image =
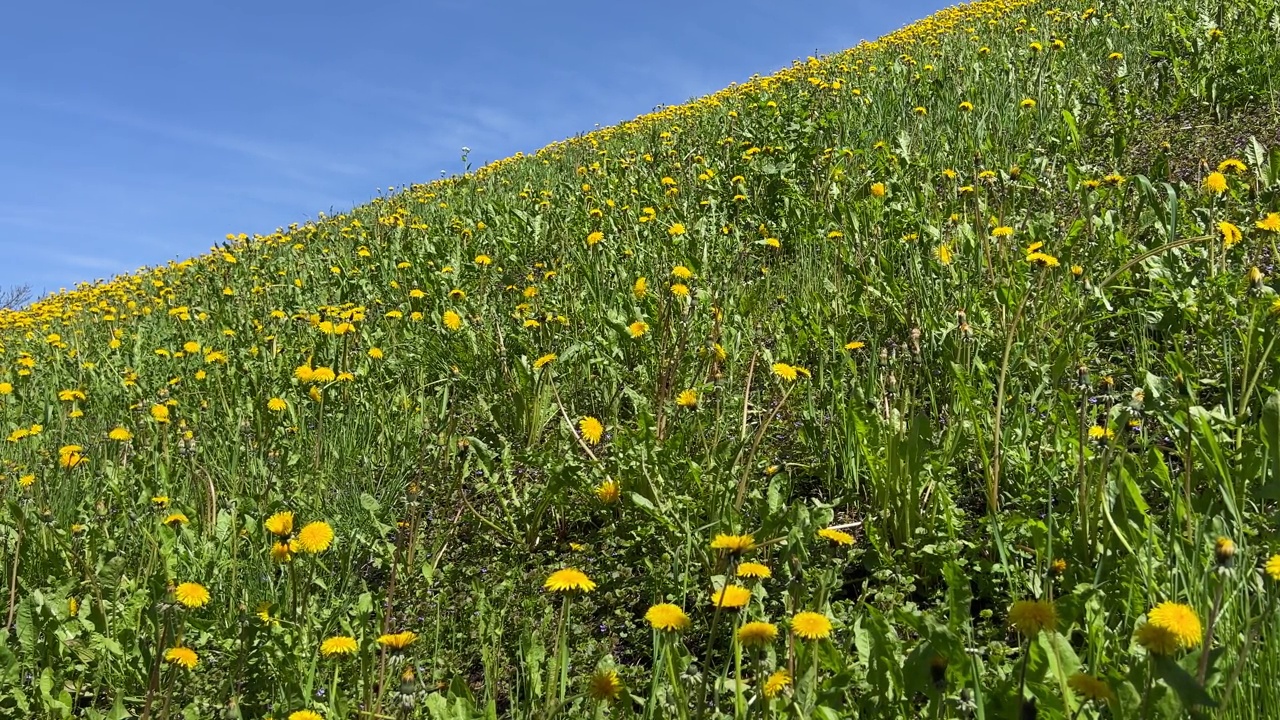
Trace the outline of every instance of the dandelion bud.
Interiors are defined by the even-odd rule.
[[[912,329],[910,335],[911,352],[917,361],[920,359],[921,353],[921,331],[918,327]]]
[[[1256,289],[1261,289],[1265,280],[1265,276],[1259,268],[1254,266],[1248,270],[1247,277],[1251,285]]]
[[[889,356],[887,348],[882,347],[880,351],[879,358],[879,364],[882,368],[888,365]]]
[[[412,695],[416,689],[416,683],[415,674],[412,667],[407,667],[401,675],[400,693],[403,695]]]
[[[1219,567],[1226,568],[1231,567],[1236,551],[1236,544],[1229,538],[1224,536],[1217,538],[1214,548],[1215,558]]]
[[[1086,365],[1080,365],[1077,370],[1078,372],[1078,382],[1082,388],[1087,388],[1089,384],[1088,380],[1089,378],[1089,371]]]
[[[887,382],[887,387],[890,394],[896,393],[898,386],[898,380],[895,374],[891,372],[888,377]]]

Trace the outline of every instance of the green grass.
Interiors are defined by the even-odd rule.
[[[4,603],[0,648],[0,714],[28,717],[401,717],[1028,717],[1268,717],[1280,714],[1277,582],[1263,567],[1280,549],[1274,520],[1280,493],[1279,305],[1272,287],[1280,225],[1277,89],[1280,13],[1275,2],[1067,3],[1057,5],[1005,1],[958,6],[878,41],[454,178],[400,189],[342,215],[220,245],[207,255],[50,297],[22,311],[0,313]],[[310,522],[328,523],[332,545],[273,558],[268,517],[292,510],[294,542]],[[709,600],[747,560],[768,566],[742,610],[716,609]],[[1174,623],[1187,647],[1163,647],[1148,612],[1165,601],[1188,606],[1200,623]],[[542,588],[554,570],[581,569],[596,587],[565,599]],[[691,622],[678,634],[652,630],[645,612],[658,602],[679,605]],[[829,637],[808,641],[792,631],[800,611],[820,612],[833,624]],[[746,621],[774,622],[779,636],[762,647],[739,644],[734,633]],[[711,549],[717,534],[752,534],[756,546],[741,556]],[[209,604],[188,609],[173,588],[190,581],[209,589]],[[412,631],[417,639],[400,653],[381,646],[379,636]],[[1111,700],[1088,700],[1079,672],[1103,682]],[[322,657],[322,641],[352,637],[352,654]],[[1033,600],[1054,620],[1039,629],[1019,602]],[[192,670],[164,658],[178,645],[198,654]],[[783,670],[791,685],[766,698],[766,678]],[[850,547],[817,535],[830,526],[854,536]]]

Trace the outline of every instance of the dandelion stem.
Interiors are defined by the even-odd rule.
[[[567,692],[568,676],[568,666],[567,627],[569,621],[571,601],[571,595],[566,594],[563,601],[562,610],[557,636],[557,662],[559,674],[558,699],[559,703],[563,704]]]
[[[741,642],[733,641],[734,651],[735,687],[735,718],[745,718],[745,706],[743,694],[742,663],[742,651]],[[734,635],[736,639],[737,630],[740,625],[740,616],[735,616],[734,629]]]
[[[19,519],[14,548],[11,570],[7,617],[4,631],[8,632],[12,626],[16,609],[17,578],[20,562],[20,551],[24,533],[25,524]]]
[[[988,489],[988,508],[993,513],[999,510],[999,489],[1001,469],[1001,429],[1005,395],[1004,390],[1008,372],[1009,358],[1017,329],[1031,297],[1043,282],[1046,273],[1042,270],[1035,285],[1024,294],[1007,335],[998,381],[994,423],[993,428],[993,450]]]
[[[740,513],[745,499],[746,489],[750,474],[751,465],[763,437],[772,421],[777,415],[780,409],[784,405],[795,386],[793,385],[787,388],[770,413],[758,430],[752,443],[750,451],[742,461],[742,474],[737,487],[734,509],[736,513]]]
[[[1198,666],[1197,681],[1203,686],[1206,676],[1214,638],[1216,623],[1220,615],[1226,583],[1226,576],[1221,574],[1218,578],[1218,585],[1216,589],[1214,602],[1212,610],[1207,620],[1203,641],[1203,648]]]
[[[707,642],[707,646],[702,671],[702,681],[698,699],[697,716],[700,719],[704,717],[706,710],[706,696],[713,651],[715,636],[722,610],[718,602],[714,611]]]

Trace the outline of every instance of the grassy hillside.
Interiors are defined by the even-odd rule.
[[[1280,535],[1280,302],[1272,288],[1280,229],[1280,127],[1272,68],[1280,66],[1278,2],[992,1],[953,7],[879,40],[461,176],[395,191],[349,213],[221,244],[206,255],[51,296],[22,311],[0,313],[1,581],[0,714],[13,717],[538,718],[1275,717],[1280,714]]]

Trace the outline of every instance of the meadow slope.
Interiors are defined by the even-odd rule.
[[[1273,288],[1280,226],[1280,97],[1270,68],[1280,67],[1280,7],[1275,0],[1195,2],[993,0],[952,7],[879,40],[459,176],[394,190],[353,211],[261,235],[231,235],[206,255],[79,287],[0,316],[1,544],[0,716],[48,718],[319,718],[1176,717],[1280,717],[1280,542],[1275,521],[1280,492],[1280,302]]]

